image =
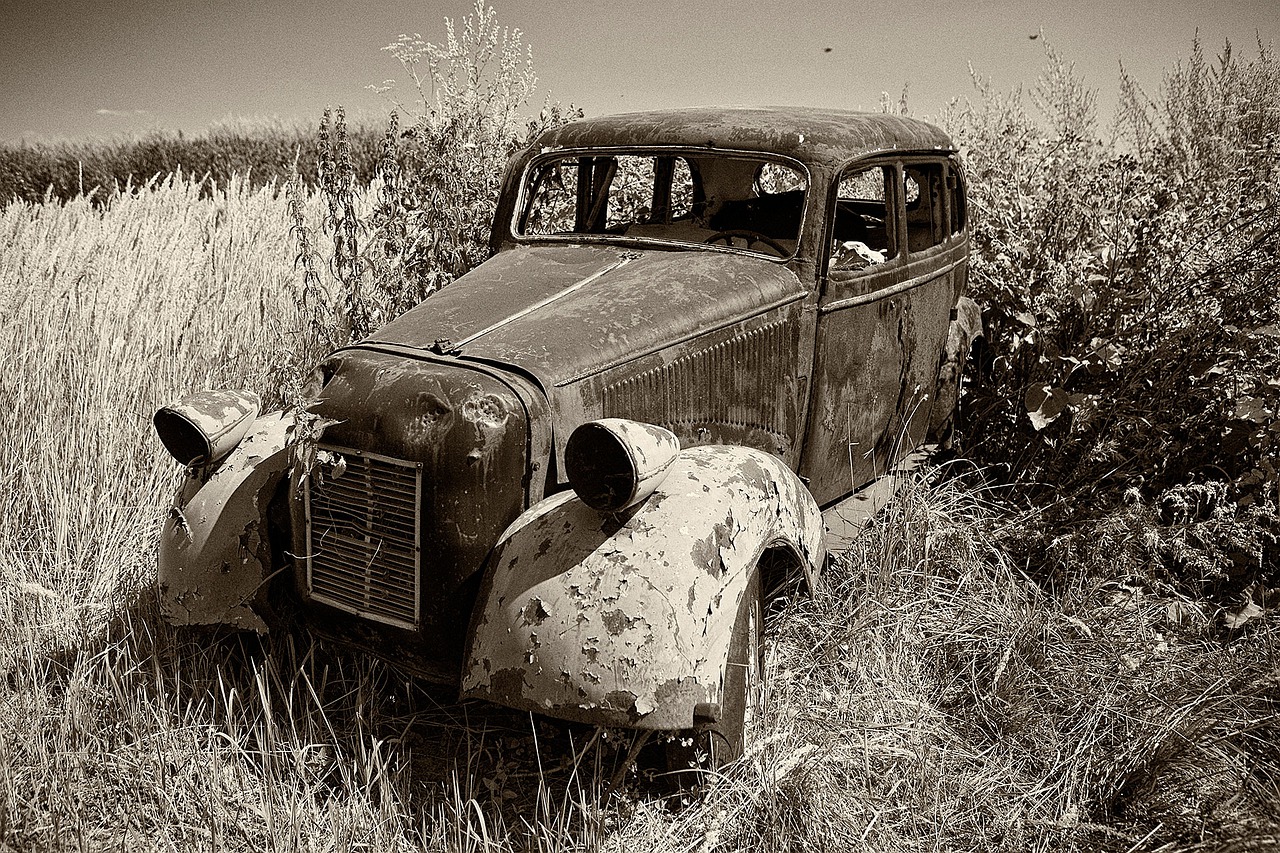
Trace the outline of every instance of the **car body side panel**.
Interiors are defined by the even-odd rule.
[[[658,425],[675,432],[684,448],[708,444],[728,444],[752,447],[777,455],[793,467],[800,451],[794,441],[806,387],[795,366],[801,362],[803,303],[799,298],[756,315],[720,328],[710,328],[689,339],[552,389],[553,399],[559,410],[573,414],[565,418],[564,435],[557,434],[558,450],[562,452],[570,424],[604,417],[620,417]]]
[[[813,393],[800,472],[808,481],[815,497],[824,507],[885,472],[923,440],[929,428],[940,360],[947,337],[951,309],[955,303],[956,271],[967,253],[967,243],[957,240],[954,245],[931,250],[926,257],[893,262],[885,268],[829,284],[819,309]]]
[[[289,470],[291,453],[286,443],[293,419],[277,413],[257,418],[244,438],[203,484],[189,478],[171,509],[162,529],[159,549],[158,580],[162,612],[173,625],[223,625],[265,633],[267,626],[255,605],[272,570],[268,523],[268,505]]]
[[[779,545],[792,552],[812,585],[823,558],[821,515],[800,480],[777,457],[745,447],[707,446],[682,451],[655,492],[626,519],[592,511],[570,492],[559,493],[528,510],[506,531],[491,558],[480,597],[463,675],[462,694],[563,718],[599,724],[670,730],[691,727],[696,706],[720,704],[730,637],[741,599],[763,550]]]

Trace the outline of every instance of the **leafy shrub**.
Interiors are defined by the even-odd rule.
[[[350,136],[342,109],[326,113],[320,125],[318,171],[325,212],[323,229],[333,241],[325,279],[315,235],[302,217],[294,213],[305,292],[312,301],[307,311],[322,338],[332,345],[363,337],[488,258],[490,230],[504,165],[512,153],[531,135],[581,114],[548,102],[536,120],[526,123],[520,116],[536,89],[531,55],[519,30],[499,27],[494,10],[478,0],[471,15],[464,17],[460,31],[446,18],[446,41],[442,46],[404,35],[386,48],[400,63],[412,82],[412,103],[398,102],[383,140],[373,185],[364,187],[351,150]],[[400,131],[400,112],[406,115],[406,127]]]
[[[974,229],[971,291],[986,308],[991,359],[984,370],[986,382],[969,395],[971,455],[1028,488],[1029,499],[1046,505],[1037,518],[1043,557],[1085,547],[1112,515],[1147,517],[1146,547],[1118,572],[1163,569],[1170,581],[1202,591],[1209,580],[1233,594],[1278,564],[1276,501],[1280,470],[1280,127],[1280,72],[1270,48],[1260,45],[1257,58],[1243,61],[1228,46],[1213,64],[1196,42],[1190,58],[1167,75],[1160,100],[1149,100],[1127,76],[1113,135],[1105,139],[1098,129],[1093,95],[1062,57],[1050,49],[1045,74],[1030,92],[1034,114],[1019,93],[1001,96],[980,79],[978,102],[956,107],[945,117],[967,158]],[[1195,491],[1218,495],[1212,508],[1180,509]],[[1240,527],[1228,546],[1208,529],[1214,525]]]

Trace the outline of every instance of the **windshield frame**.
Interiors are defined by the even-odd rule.
[[[812,172],[806,163],[793,157],[766,151],[713,147],[658,145],[620,145],[552,148],[540,151],[525,164],[519,179],[518,188],[508,227],[511,238],[521,245],[617,245],[681,251],[699,250],[757,257],[780,263],[788,263],[800,257],[806,224],[815,188]],[[636,235],[595,234],[579,232],[564,234],[536,235],[524,233],[519,226],[535,187],[537,171],[550,161],[578,157],[624,156],[683,157],[693,159],[711,156],[738,159],[758,160],[762,163],[775,163],[794,170],[806,181],[794,249],[789,255],[779,256],[771,251]]]

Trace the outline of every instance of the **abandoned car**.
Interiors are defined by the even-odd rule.
[[[316,370],[306,414],[259,414],[255,396],[234,390],[200,392],[156,413],[155,428],[187,474],[161,534],[158,581],[167,618],[178,624],[220,624],[264,632],[278,617],[281,597],[316,632],[385,658],[425,678],[457,684],[461,694],[572,721],[688,734],[722,761],[742,753],[745,723],[760,701],[762,600],[783,583],[814,591],[824,556],[823,508],[833,507],[929,439],[943,438],[955,407],[959,372],[978,329],[977,308],[965,297],[969,243],[962,167],[950,139],[934,126],[898,116],[796,108],[674,110],[582,120],[546,132],[510,160],[492,230],[491,259],[367,338],[333,353]]]

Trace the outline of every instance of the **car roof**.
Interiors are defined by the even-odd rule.
[[[777,153],[805,162],[838,165],[858,156],[883,151],[954,151],[953,143],[943,131],[928,123],[903,116],[845,110],[782,106],[778,107],[702,107],[631,113],[579,120],[541,134],[536,143],[541,149],[649,145],[716,148]]]

